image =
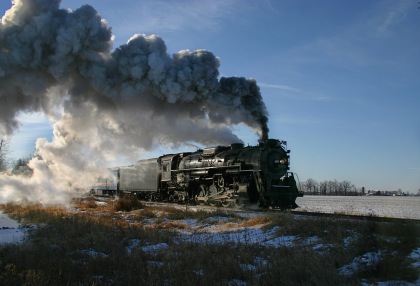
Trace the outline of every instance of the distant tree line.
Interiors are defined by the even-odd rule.
[[[315,179],[309,178],[301,184],[301,191],[308,195],[323,195],[346,196],[358,196],[366,194],[364,188],[356,188],[355,185],[348,181],[327,180],[318,183]]]
[[[394,191],[382,190],[365,190],[365,187],[358,188],[353,184],[349,181],[345,180],[346,181],[328,180],[318,182],[314,179],[310,178],[300,184],[300,190],[304,192],[304,194],[309,195],[341,196],[362,196],[366,195],[381,196],[398,196],[415,195],[413,194],[405,193],[400,189]],[[419,196],[420,196],[420,188],[416,195]]]

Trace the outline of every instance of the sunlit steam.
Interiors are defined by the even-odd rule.
[[[18,127],[17,116],[23,112],[42,112],[54,123],[54,136],[52,142],[38,140],[36,144],[37,156],[29,163],[34,172],[32,177],[24,178],[0,175],[0,202],[24,200],[46,202],[64,202],[74,195],[74,190],[87,185],[90,179],[103,172],[107,163],[120,156],[136,161],[142,151],[161,145],[176,147],[191,141],[204,145],[225,144],[242,141],[231,131],[233,125],[243,123],[253,129],[263,138],[268,137],[266,108],[255,80],[242,78],[219,78],[219,59],[207,50],[183,51],[169,56],[164,41],[156,35],[135,35],[125,44],[112,51],[113,36],[108,25],[91,6],[86,5],[74,11],[59,8],[60,0],[16,0],[0,21],[0,135],[11,135]]]

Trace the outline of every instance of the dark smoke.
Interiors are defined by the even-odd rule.
[[[49,176],[74,170],[92,170],[119,155],[125,155],[134,161],[142,150],[149,150],[158,145],[168,145],[174,147],[191,142],[207,145],[242,141],[232,133],[231,125],[243,123],[258,132],[261,138],[268,138],[267,111],[255,80],[231,77],[219,79],[219,59],[207,50],[181,51],[170,56],[162,39],[155,35],[135,35],[125,44],[112,51],[113,35],[105,20],[90,6],[86,5],[74,11],[59,8],[60,0],[14,0],[12,6],[0,20],[0,136],[11,135],[18,127],[17,116],[22,113],[42,112],[54,123],[54,137],[52,142],[37,140],[37,157],[32,163],[33,167],[48,166]],[[47,177],[43,167],[34,172],[34,177]],[[3,185],[19,185],[2,181]]]

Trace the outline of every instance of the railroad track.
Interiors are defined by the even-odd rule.
[[[366,221],[383,222],[399,222],[404,223],[405,221],[413,223],[414,222],[420,224],[420,220],[407,218],[386,217],[382,217],[369,215],[351,214],[335,213],[331,213],[313,212],[297,210],[285,210],[285,211],[273,209],[262,209],[254,205],[250,206],[246,206],[238,208],[232,207],[227,208],[219,206],[199,205],[177,205],[183,208],[193,208],[209,210],[217,210],[237,212],[245,212],[267,214],[283,213],[287,214],[288,213],[298,216],[313,217],[336,219],[346,219]],[[167,206],[174,206],[174,204],[158,203]]]
[[[241,207],[233,207],[215,206],[199,204],[182,204],[152,201],[141,201],[145,206],[167,207],[171,207],[188,210],[203,210],[211,212],[212,211],[241,212],[259,213],[263,214],[265,213],[269,214],[282,213],[286,214],[289,213],[296,216],[313,217],[337,219],[347,219],[367,221],[384,222],[399,222],[404,223],[404,221],[411,222],[420,223],[420,220],[407,218],[385,217],[355,214],[335,213],[328,213],[304,211],[298,209],[292,210],[285,210],[285,211],[274,209],[262,209],[255,205],[245,205]],[[115,199],[108,197],[101,197],[100,200],[109,201]],[[96,199],[100,199],[97,196]]]

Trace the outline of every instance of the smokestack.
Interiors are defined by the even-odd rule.
[[[173,55],[168,55],[165,43],[159,36],[137,34],[130,38],[127,43],[111,51],[113,36],[110,28],[92,6],[85,5],[74,11],[59,8],[60,0],[16,0],[0,21],[0,135],[11,135],[18,126],[17,115],[23,112],[43,112],[54,124],[54,137],[52,142],[38,140],[36,148],[38,157],[32,164],[35,178],[39,174],[60,178],[63,172],[74,175],[65,179],[71,182],[66,184],[74,188],[79,180],[72,180],[80,175],[77,171],[92,170],[120,156],[129,158],[138,157],[140,153],[157,145],[166,145],[174,147],[193,142],[206,145],[225,144],[242,141],[232,132],[232,125],[243,123],[256,131],[262,139],[268,137],[267,110],[255,80],[232,77],[219,79],[219,59],[207,50],[181,51]],[[56,190],[52,180],[42,180],[42,183],[51,184],[46,189]],[[8,184],[3,177],[2,185]],[[35,180],[26,184],[37,184]]]

